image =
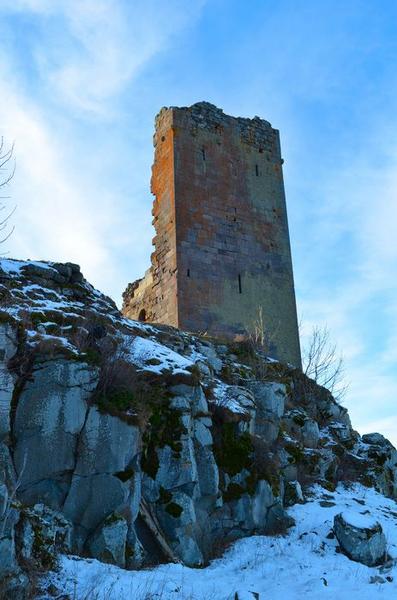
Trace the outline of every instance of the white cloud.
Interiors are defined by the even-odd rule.
[[[372,164],[373,155],[364,149],[341,170],[329,173],[315,184],[322,190],[322,209],[318,210],[311,227],[317,229],[313,233],[320,250],[304,271],[310,274],[301,299],[300,308],[306,321],[313,325],[326,323],[345,358],[350,387],[345,402],[351,414],[353,425],[365,432],[376,428],[397,442],[397,419],[395,412],[397,341],[397,281],[393,275],[397,268],[397,237],[394,232],[397,219],[397,146],[386,136],[379,140],[379,130],[384,130],[383,115],[371,122],[367,140],[369,148],[377,139],[379,155],[385,157],[384,164]],[[313,285],[317,278],[322,281],[322,285]],[[322,278],[329,268],[332,275]],[[394,128],[397,124],[389,121],[388,126]],[[379,415],[379,420],[373,421],[373,414]],[[345,255],[339,256],[334,251],[342,251]]]
[[[171,0],[166,3],[155,0],[135,0],[131,2],[124,0],[60,0],[50,2],[45,0],[21,0],[0,5],[0,11],[31,11],[41,18],[41,35],[33,51],[38,64],[43,83],[68,107],[105,116],[111,109],[110,100],[128,85],[151,58],[165,49],[174,36],[198,17],[206,0],[198,0],[187,4],[181,0]]]
[[[95,139],[101,119],[112,115],[112,106],[120,100],[123,91],[155,53],[163,50],[173,37],[197,17],[204,2],[196,2],[188,7],[178,0],[172,0],[167,4],[150,1],[129,2],[118,0],[61,0],[57,1],[15,0],[0,2],[0,14],[22,13],[31,19],[31,31],[25,42],[30,44],[30,57],[36,57],[40,78],[35,74],[33,88],[29,80],[29,71],[20,67],[28,54],[19,55],[19,47],[0,44],[0,92],[2,100],[2,133],[7,139],[16,141],[17,170],[10,191],[19,208],[14,218],[17,229],[7,245],[13,256],[77,262],[82,265],[85,275],[106,292],[115,295],[126,285],[125,268],[117,258],[127,244],[134,249],[134,263],[139,261],[141,240],[143,222],[149,225],[150,205],[146,208],[148,217],[137,220],[124,235],[122,228],[131,198],[131,191],[122,191],[115,185],[104,188],[101,173],[108,173],[116,162],[117,142],[110,148],[98,147]],[[96,113],[95,121],[83,120],[86,110]],[[113,180],[118,183],[119,171],[114,171]],[[77,123],[84,124],[81,132]]]
[[[3,106],[2,110],[4,121],[9,124],[4,130],[6,138],[16,140],[17,171],[12,186],[12,197],[17,201],[18,211],[15,217],[18,221],[18,225],[8,244],[19,255],[28,255],[35,258],[50,256],[56,260],[71,260],[77,262],[82,256],[89,271],[93,273],[110,260],[103,243],[103,227],[97,227],[97,222],[93,219],[91,203],[84,198],[83,185],[70,166],[66,166],[63,161],[63,153],[58,141],[52,136],[39,112],[16,92],[12,87],[2,80],[0,84]]]

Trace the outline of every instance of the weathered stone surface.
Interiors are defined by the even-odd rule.
[[[138,537],[133,525],[130,525],[127,534],[126,544],[125,561],[126,561],[125,565],[127,569],[137,569],[141,568],[144,564],[147,558],[147,553],[144,548]]]
[[[91,538],[88,543],[89,550],[92,556],[103,562],[114,564],[120,567],[125,567],[126,544],[128,528],[128,524],[124,518],[118,515],[110,515],[99,529]]]
[[[210,430],[208,426],[203,421],[203,419],[196,419],[194,423],[194,436],[195,440],[199,445],[204,446],[208,446],[212,445],[213,441],[212,435]]]
[[[212,345],[208,345],[200,344],[199,348],[199,352],[206,357],[207,361],[212,368],[215,373],[219,373],[223,366],[223,361],[218,355],[215,349]]]
[[[343,512],[335,516],[334,521],[334,532],[344,553],[351,559],[369,566],[381,564],[386,559],[386,539],[382,530],[381,525],[369,517],[364,516],[359,513]]]
[[[194,447],[192,438],[183,437],[181,441],[182,446],[181,451],[178,456],[174,453],[170,446],[158,449],[159,469],[156,476],[156,480],[160,485],[166,489],[171,489],[179,487],[186,484],[198,481],[197,467],[194,452]]]
[[[203,564],[203,556],[201,551],[195,538],[195,532],[197,529],[197,520],[194,501],[190,496],[181,491],[176,491],[172,496],[172,502],[158,508],[158,515],[162,528],[170,542],[177,556],[186,564],[190,566],[199,566]]]
[[[64,515],[71,521],[85,530],[83,532],[79,531],[80,535],[76,541],[77,545],[83,540],[84,542],[88,533],[96,529],[99,524],[110,514],[127,503],[128,495],[128,485],[124,483],[116,477],[110,474],[103,473],[86,477],[77,475],[73,477],[70,489],[63,508]]]
[[[255,381],[248,384],[249,388],[253,393],[257,408],[278,418],[282,417],[284,413],[286,392],[286,388],[284,384],[268,382],[263,382]]]
[[[216,496],[219,490],[219,471],[212,449],[207,446],[197,445],[195,449],[195,456],[197,468],[199,488],[201,496]]]
[[[8,506],[9,495],[7,486],[3,483],[1,483],[0,486],[0,520],[4,517],[6,510]]]
[[[298,503],[304,503],[304,498],[301,486],[299,481],[294,481],[286,481],[284,491],[284,506],[288,507]]]
[[[251,119],[233,118],[206,101],[187,107],[163,108],[156,119],[155,152],[151,186],[156,199],[153,206],[155,235],[151,267],[142,279],[130,284],[124,294],[123,314],[131,318],[172,325],[187,331],[205,332],[223,338],[247,335],[258,319],[260,309],[264,331],[270,335],[268,354],[299,367],[301,363],[289,239],[278,132],[268,122],[257,118]],[[221,367],[215,358],[209,358],[215,371]]]
[[[266,529],[268,533],[273,534],[285,533],[288,528],[295,525],[295,521],[284,509],[280,501],[269,508],[266,519]]]
[[[18,563],[16,556],[15,545],[14,533],[12,531],[7,535],[3,535],[0,539],[0,582],[4,577],[18,573],[20,569]]]
[[[0,594],[3,598],[15,600],[30,600],[31,596],[31,587],[30,582],[27,576],[22,571],[18,571],[18,572],[10,576],[2,578],[0,581]]]
[[[60,473],[71,472],[75,467],[77,441],[85,421],[87,410],[87,401],[96,384],[96,371],[80,362],[59,360],[45,363],[35,370],[31,381],[27,383],[19,399],[16,412],[14,428],[15,444],[14,459],[21,486],[21,496],[34,484],[43,480],[57,479]],[[40,496],[38,492],[35,500],[30,493],[29,502],[40,501]]]
[[[347,442],[352,440],[353,433],[351,427],[342,422],[336,421],[332,421],[328,426],[330,430],[337,439],[342,442]]]
[[[254,396],[256,409],[253,421],[253,432],[257,435],[268,441],[268,443],[273,443],[277,438],[279,434],[280,423],[280,419],[284,413],[285,399],[286,390],[284,385],[276,383],[254,381],[247,384]]]
[[[304,423],[302,430],[302,439],[304,446],[311,448],[317,448],[320,434],[319,429],[317,422],[311,419],[307,419]]]
[[[253,500],[253,509],[252,513],[254,522],[256,527],[262,528],[266,525],[268,509],[274,504],[275,500],[272,489],[270,485],[267,481],[262,480],[258,484],[255,496]]]
[[[370,433],[368,434],[364,434],[362,437],[362,441],[367,444],[375,445],[380,446],[386,446],[390,444],[382,434],[378,433]]]
[[[36,567],[47,569],[56,567],[57,552],[71,552],[71,546],[72,524],[60,513],[52,510],[43,504],[38,504],[32,507],[22,509],[17,529],[17,537],[20,556],[21,556],[27,561],[34,559]]]
[[[13,357],[17,349],[16,334],[15,328],[8,324],[0,324],[0,442],[4,440],[10,433],[10,411],[13,391],[16,379],[16,375],[10,372],[7,366],[8,361]]]
[[[78,459],[75,466],[75,475],[84,476],[106,473],[113,474],[125,471],[132,463],[138,452],[140,443],[140,433],[137,427],[128,424],[116,417],[102,413],[95,406],[90,409],[79,438]]]

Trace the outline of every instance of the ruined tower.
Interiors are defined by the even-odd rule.
[[[290,246],[280,151],[279,134],[267,121],[260,119],[235,118],[205,101],[187,107],[163,108],[156,118],[154,141],[155,153],[151,186],[155,197],[152,214],[156,234],[153,241],[155,249],[151,258],[152,265],[143,278],[129,285],[124,294],[123,313],[130,318],[172,325],[186,331],[205,333],[222,338],[243,338],[262,318],[272,357],[300,366],[301,362]]]

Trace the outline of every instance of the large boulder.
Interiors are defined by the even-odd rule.
[[[334,531],[343,552],[351,559],[369,566],[373,566],[383,563],[386,557],[386,539],[381,526],[377,521],[372,518],[362,514],[350,511],[345,511],[336,515],[334,519]]]

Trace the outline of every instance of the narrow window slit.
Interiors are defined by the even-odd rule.
[[[206,159],[206,155],[205,148],[202,148],[201,150],[202,154],[202,158],[204,162]]]
[[[241,294],[242,292],[242,285],[241,280],[241,276],[239,273],[238,278],[239,293]]]
[[[255,168],[256,176],[259,176],[259,169],[257,164],[256,163]]]
[[[187,269],[187,277],[190,277],[190,269]]]

